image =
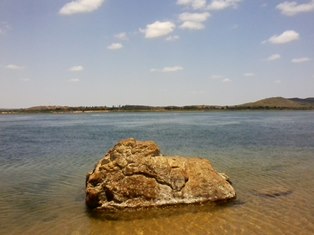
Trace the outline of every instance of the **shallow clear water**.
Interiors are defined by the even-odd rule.
[[[2,115],[0,119],[0,234],[227,234],[314,234],[314,112],[220,112],[198,113],[133,113],[18,115]],[[107,216],[97,217],[86,210],[84,203],[84,194],[85,174],[93,169],[94,165],[118,140],[133,137],[142,140],[153,140],[158,143],[163,154],[174,155],[199,156],[208,158],[216,169],[229,175],[239,196],[235,202],[224,205],[199,205],[175,208],[168,208],[125,214],[109,218]],[[274,197],[262,195],[261,192],[282,189],[290,192]]]

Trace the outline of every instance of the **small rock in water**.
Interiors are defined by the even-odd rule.
[[[130,138],[119,142],[97,163],[94,170],[87,175],[86,180],[86,205],[90,208],[109,211],[113,210],[133,208],[139,208],[196,203],[226,201],[236,198],[236,194],[227,175],[216,172],[207,159],[199,158],[191,158],[176,156],[162,156],[156,143],[149,141],[140,141]]]
[[[288,188],[281,186],[274,186],[276,187],[272,187],[260,189],[255,191],[255,192],[258,196],[271,197],[277,197],[284,196],[288,195],[292,193],[292,190]]]

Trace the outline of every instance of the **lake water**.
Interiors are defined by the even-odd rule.
[[[314,112],[283,111],[279,112],[242,112],[174,113],[110,113],[27,115],[0,115],[0,234],[151,234],[296,234],[314,234]],[[229,174],[237,193],[237,201],[224,205],[195,205],[184,207],[159,209],[120,215],[112,218],[95,216],[85,209],[84,199],[85,174],[92,169],[96,163],[118,140],[134,137],[140,140],[153,140],[157,142],[163,154],[172,155],[201,156],[209,159],[217,170]],[[268,196],[264,192],[275,192],[276,195]]]

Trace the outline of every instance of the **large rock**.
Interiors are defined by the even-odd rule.
[[[97,164],[92,172],[87,175],[86,182],[86,203],[88,207],[106,210],[112,210],[130,208],[141,208],[167,205],[186,204],[202,202],[206,202],[225,201],[236,197],[235,191],[226,175],[218,173],[214,170],[208,160],[200,158],[190,158],[175,156],[162,156],[158,147],[153,141],[138,141],[134,139],[128,139],[120,142],[113,147]]]

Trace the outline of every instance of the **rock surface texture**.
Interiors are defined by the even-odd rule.
[[[236,198],[235,191],[226,175],[218,173],[214,170],[208,160],[200,158],[191,158],[176,156],[162,156],[158,147],[153,141],[138,141],[132,138],[123,140],[115,145],[97,164],[94,170],[87,175],[86,180],[86,203],[88,207],[103,210],[112,210],[132,208],[143,208],[170,205],[185,204],[205,202],[225,201]]]

